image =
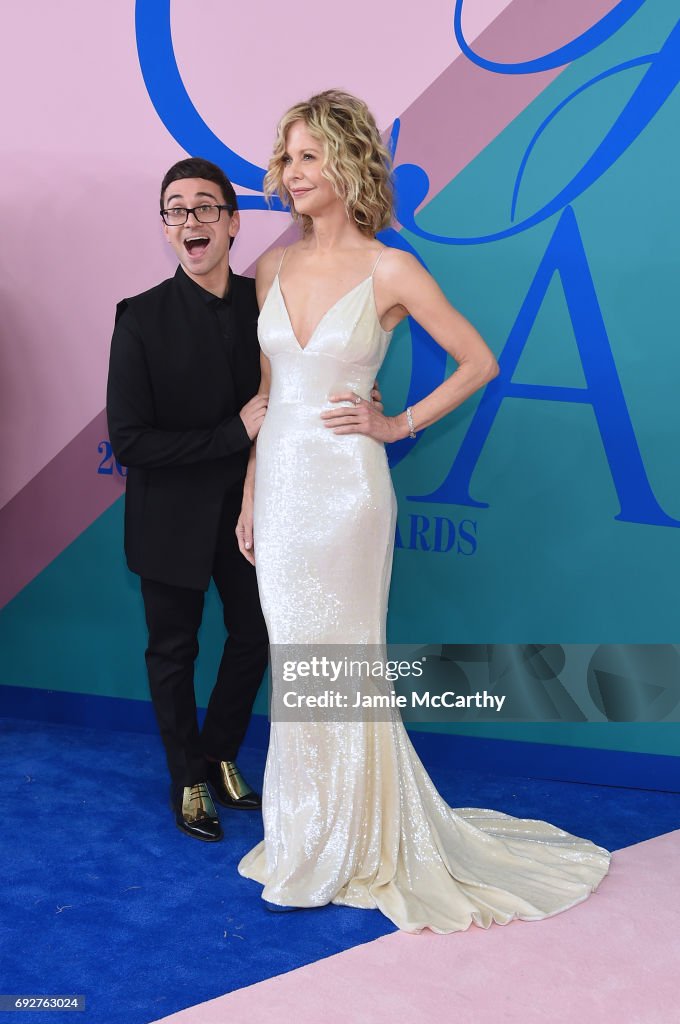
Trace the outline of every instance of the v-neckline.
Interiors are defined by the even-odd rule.
[[[338,305],[370,280],[372,282],[373,275],[371,274],[360,281],[352,288],[339,297],[326,311],[321,317],[315,326],[304,347],[300,342],[295,332],[286,301],[280,284],[279,273],[277,272],[275,279],[283,308],[290,328],[291,336],[297,345],[300,352],[305,352],[313,341],[319,329],[325,320],[335,309]]]

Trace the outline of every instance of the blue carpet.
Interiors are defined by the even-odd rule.
[[[5,883],[2,899],[2,992],[16,994],[85,994],[88,1024],[143,1024],[188,1006],[361,944],[395,929],[380,913],[333,907],[303,913],[272,915],[262,907],[259,886],[238,876],[235,864],[262,836],[261,818],[255,813],[221,811],[226,840],[214,845],[195,842],[176,829],[167,802],[168,787],[160,743],[156,736],[5,719],[0,757],[6,799],[1,864]],[[543,818],[614,850],[672,830],[680,824],[680,798],[677,794],[507,777],[439,765],[431,772],[441,793],[452,806],[489,806],[520,816]],[[253,784],[261,785],[265,752],[254,747],[244,749],[238,763]],[[21,1020],[44,1024],[45,1013],[22,1013]]]

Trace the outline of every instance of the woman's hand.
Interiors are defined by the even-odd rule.
[[[241,511],[236,526],[236,535],[239,549],[243,556],[254,566],[255,564],[253,534],[253,497],[251,491],[247,490],[244,493]]]
[[[352,406],[343,406],[339,408],[322,412],[321,417],[325,422],[325,426],[337,434],[361,433],[384,443],[389,443],[408,436],[408,425],[404,414],[394,417],[385,416],[375,403],[364,400],[353,392],[348,391],[330,398],[330,402],[353,402]]]
[[[239,414],[241,418],[247,433],[252,442],[258,434],[267,411],[268,400],[269,398],[268,394],[258,393],[244,405]]]

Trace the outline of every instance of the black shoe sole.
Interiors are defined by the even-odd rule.
[[[179,831],[188,836],[204,842],[212,843],[221,841],[224,837],[223,831],[219,836],[213,837],[201,835],[195,832],[190,831],[180,825],[175,820],[175,824]]]

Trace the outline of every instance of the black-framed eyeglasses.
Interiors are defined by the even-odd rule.
[[[196,220],[200,223],[213,223],[219,221],[222,209],[233,213],[233,208],[231,204],[203,204],[194,208],[175,207],[159,211],[161,216],[167,226],[179,226],[183,225],[187,222],[189,214],[193,214]]]

